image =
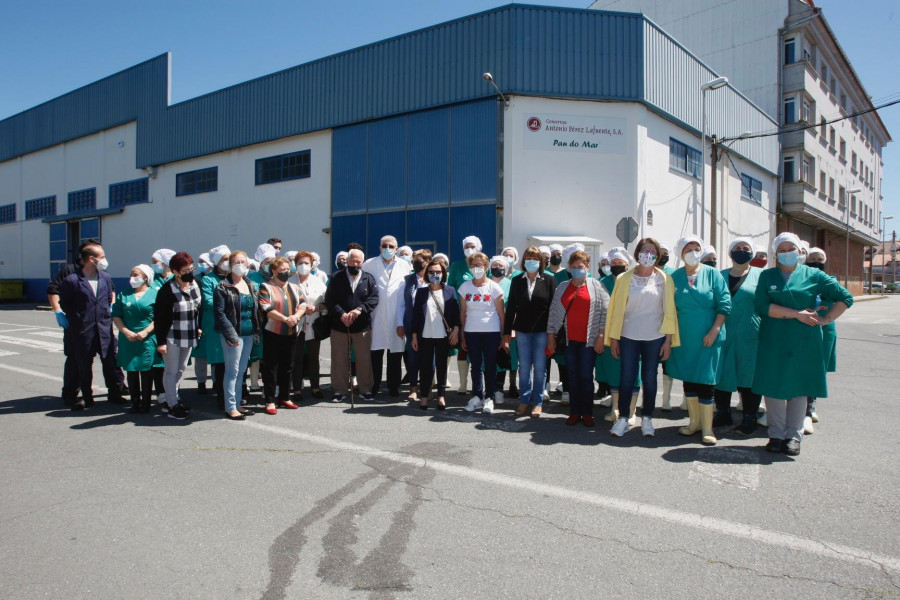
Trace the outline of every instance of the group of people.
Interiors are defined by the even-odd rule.
[[[591,255],[579,244],[505,249],[489,258],[475,235],[463,239],[463,259],[451,263],[446,255],[399,245],[395,236],[383,236],[377,256],[366,259],[361,245],[353,243],[335,256],[335,269],[330,278],[319,268],[319,256],[309,251],[284,252],[276,237],[259,246],[253,256],[221,245],[197,256],[161,248],[130,270],[130,289],[116,293],[102,245],[91,239],[80,248],[80,264],[63,269],[47,290],[64,334],[66,357],[63,400],[76,411],[92,405],[92,357],[100,355],[113,402],[131,398],[133,412],[149,412],[154,387],[162,410],[175,420],[188,418],[190,410],[181,400],[180,389],[189,361],[193,360],[200,394],[206,394],[209,368],[217,401],[228,420],[243,420],[254,412],[242,404],[262,374],[264,412],[298,408],[308,379],[312,397],[323,398],[319,368],[319,342],[330,337],[332,402],[344,402],[356,387],[364,401],[385,402],[400,396],[401,383],[409,382],[409,400],[423,409],[445,410],[449,363],[456,358],[461,393],[472,392],[464,410],[493,413],[504,398],[503,386],[509,373],[509,395],[520,400],[514,414],[539,419],[548,396],[550,364],[558,364],[563,404],[570,406],[566,424],[594,427],[595,381],[610,405],[611,435],[622,436],[639,424],[643,436],[653,436],[658,372],[662,366],[663,410],[671,410],[672,380],[681,379],[689,423],[678,432],[715,445],[714,427],[731,424],[731,395],[737,390],[744,418],[734,431],[747,435],[757,429],[761,397],[765,397],[769,451],[798,455],[804,430],[812,432],[816,398],[827,396],[826,373],[835,369],[835,321],[854,299],[824,268],[826,256],[791,233],[781,233],[772,243],[775,265],[767,269],[768,255],[749,239],[737,238],[729,247],[730,268],[718,270],[716,251],[692,234],[679,240],[673,252],[683,266],[669,267],[671,246],[648,237],[638,241],[632,253],[617,247],[600,257],[593,273]],[[635,416],[642,387],[640,420]]]

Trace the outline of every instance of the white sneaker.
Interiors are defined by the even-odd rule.
[[[560,404],[562,406],[568,406],[570,403],[569,397],[569,393],[567,392],[563,392],[561,397]]]
[[[464,408],[469,412],[473,412],[480,409],[484,406],[484,401],[477,396],[473,396]]]
[[[608,394],[600,400],[599,405],[603,407],[610,407],[612,404],[612,396]]]
[[[548,391],[545,389],[542,394],[542,402],[547,402],[550,400],[550,396]]]
[[[563,392],[563,383],[561,382],[559,382],[555,388],[556,392]]]
[[[767,427],[767,417],[766,413],[764,413],[759,416],[757,420],[757,424],[760,426]]]
[[[811,417],[808,416],[804,418],[803,427],[803,433],[807,435],[813,434],[814,430],[813,421]]]
[[[615,422],[610,431],[611,435],[618,437],[622,437],[629,429],[628,418],[618,418]]]
[[[501,391],[497,391],[494,395],[494,400],[493,402],[497,405],[502,405],[504,402],[504,393]]]
[[[641,427],[642,435],[646,437],[653,437],[655,434],[655,430],[653,426],[652,421],[650,417],[641,417]]]
[[[817,414],[817,412],[813,411],[811,414],[811,419],[813,423],[817,423],[819,422],[819,418]]]
[[[483,402],[482,412],[485,414],[492,414],[494,411],[494,401],[488,399]]]

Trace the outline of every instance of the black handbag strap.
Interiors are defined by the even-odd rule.
[[[446,332],[448,336],[452,334],[452,329],[449,325],[446,319],[443,311],[434,294],[434,290],[429,287],[429,292],[442,319]]]

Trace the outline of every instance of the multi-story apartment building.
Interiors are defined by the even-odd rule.
[[[751,2],[736,0],[597,0],[590,8],[644,13],[740,90],[781,124],[782,178],[777,229],[793,231],[813,245],[824,248],[829,256],[828,272],[847,283],[854,295],[862,292],[864,279],[864,248],[880,242],[882,148],[892,139],[822,12],[811,0],[770,0]]]

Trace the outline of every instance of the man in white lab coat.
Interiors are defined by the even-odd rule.
[[[387,371],[387,387],[391,397],[398,397],[401,378],[402,359],[405,348],[405,338],[397,335],[396,316],[398,305],[403,302],[404,278],[412,272],[411,264],[396,257],[398,243],[395,237],[388,235],[381,238],[379,255],[363,262],[363,271],[372,275],[376,282],[379,298],[378,306],[372,314],[371,360],[374,378],[373,394],[378,394],[381,383],[384,351],[388,350]]]

